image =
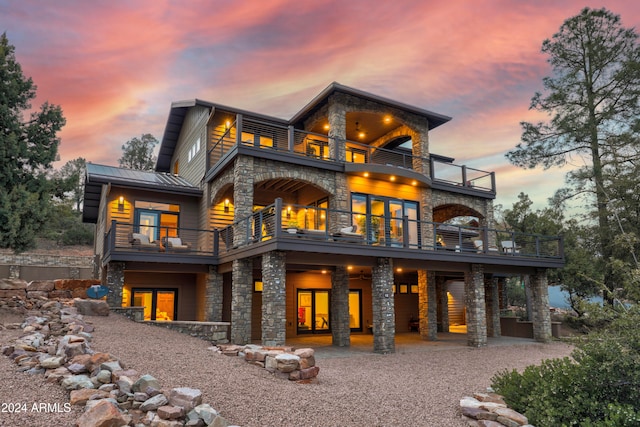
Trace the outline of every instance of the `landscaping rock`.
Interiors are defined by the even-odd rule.
[[[108,316],[110,312],[109,307],[106,301],[102,300],[91,300],[75,298],[74,303],[80,314],[88,316]]]
[[[101,400],[95,404],[79,418],[77,425],[79,427],[110,427],[123,426],[128,424],[128,420],[123,416],[117,406],[108,400]]]
[[[141,404],[140,409],[145,412],[152,411],[156,411],[160,407],[166,405],[169,401],[166,396],[162,394],[157,395],[150,398],[146,401]]]
[[[85,388],[91,389],[95,387],[93,383],[89,377],[85,375],[76,375],[65,378],[62,382],[62,387],[67,390],[74,390],[78,389]]]
[[[300,357],[293,354],[284,353],[279,355],[275,357],[277,364],[277,370],[284,373],[289,373],[295,370],[299,369],[300,363]]]
[[[109,393],[103,390],[89,389],[81,389],[77,390],[72,390],[70,393],[70,401],[71,405],[84,405],[88,400],[104,399],[109,397]]]
[[[180,418],[183,416],[184,410],[182,407],[166,405],[158,408],[157,413],[159,417],[165,420],[175,420]]]
[[[151,388],[159,390],[161,387],[159,381],[151,375],[146,374],[142,376],[137,380],[133,384],[131,388],[132,392],[139,392],[137,391],[143,392],[151,394],[147,392],[147,388]]]
[[[170,391],[169,396],[169,403],[174,406],[179,406],[184,409],[185,413],[193,409],[202,403],[202,394],[200,390],[186,387],[180,388],[175,388]]]

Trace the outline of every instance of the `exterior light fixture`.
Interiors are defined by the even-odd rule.
[[[415,180],[412,181],[412,186],[416,186],[417,185],[417,181]]]
[[[330,126],[327,122],[324,126],[324,130],[329,130],[330,128]]]
[[[287,206],[286,214],[287,218],[290,218],[291,216],[291,206]]]
[[[228,121],[225,121],[225,130],[229,130],[231,126],[231,124],[230,120],[226,120]]]
[[[124,197],[122,196],[120,196],[118,200],[118,209],[119,211],[123,211],[124,209]]]
[[[384,123],[388,124],[391,123],[392,119],[392,117],[390,116],[385,116],[383,120],[384,122]]]
[[[229,213],[229,206],[230,202],[228,198],[226,199],[225,199],[223,204],[225,213]]]
[[[390,181],[394,182],[396,179],[396,177],[395,176],[391,176],[390,179]]]

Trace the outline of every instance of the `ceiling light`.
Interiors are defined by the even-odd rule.
[[[390,179],[392,182],[396,180],[396,177],[395,176],[391,176]]]
[[[368,172],[364,172],[364,177],[366,177],[364,178],[369,177],[369,173]]]

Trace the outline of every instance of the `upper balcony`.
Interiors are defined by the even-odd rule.
[[[293,256],[298,255],[308,263],[309,253],[313,253],[313,259],[320,262],[340,262],[351,256],[361,259],[383,257],[420,262],[431,261],[441,263],[475,263],[522,267],[561,267],[564,262],[563,241],[561,236],[548,236],[460,224],[447,224],[402,218],[389,217],[310,206],[284,205],[281,199],[276,199],[275,203],[258,210],[251,215],[219,230],[202,230],[166,227],[154,227],[113,222],[105,237],[103,262],[116,261],[142,261],[185,264],[217,264],[241,257],[254,256],[273,250],[289,251]]]
[[[451,159],[440,156],[421,157],[413,155],[410,149],[399,147],[390,149],[348,140],[341,141],[333,148],[328,135],[305,131],[288,126],[261,121],[238,114],[234,123],[227,122],[222,129],[218,128],[213,132],[213,144],[207,153],[207,171],[204,179],[209,182],[220,171],[238,154],[243,154],[296,164],[327,168],[350,173],[356,173],[374,177],[378,175],[399,176],[399,181],[415,185],[420,183],[434,188],[489,198],[495,197],[495,173],[454,164]]]

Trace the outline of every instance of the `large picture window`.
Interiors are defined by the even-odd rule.
[[[354,215],[353,221],[369,243],[394,247],[400,247],[404,246],[415,247],[419,246],[418,207],[418,202],[364,194],[352,194],[352,211]]]

